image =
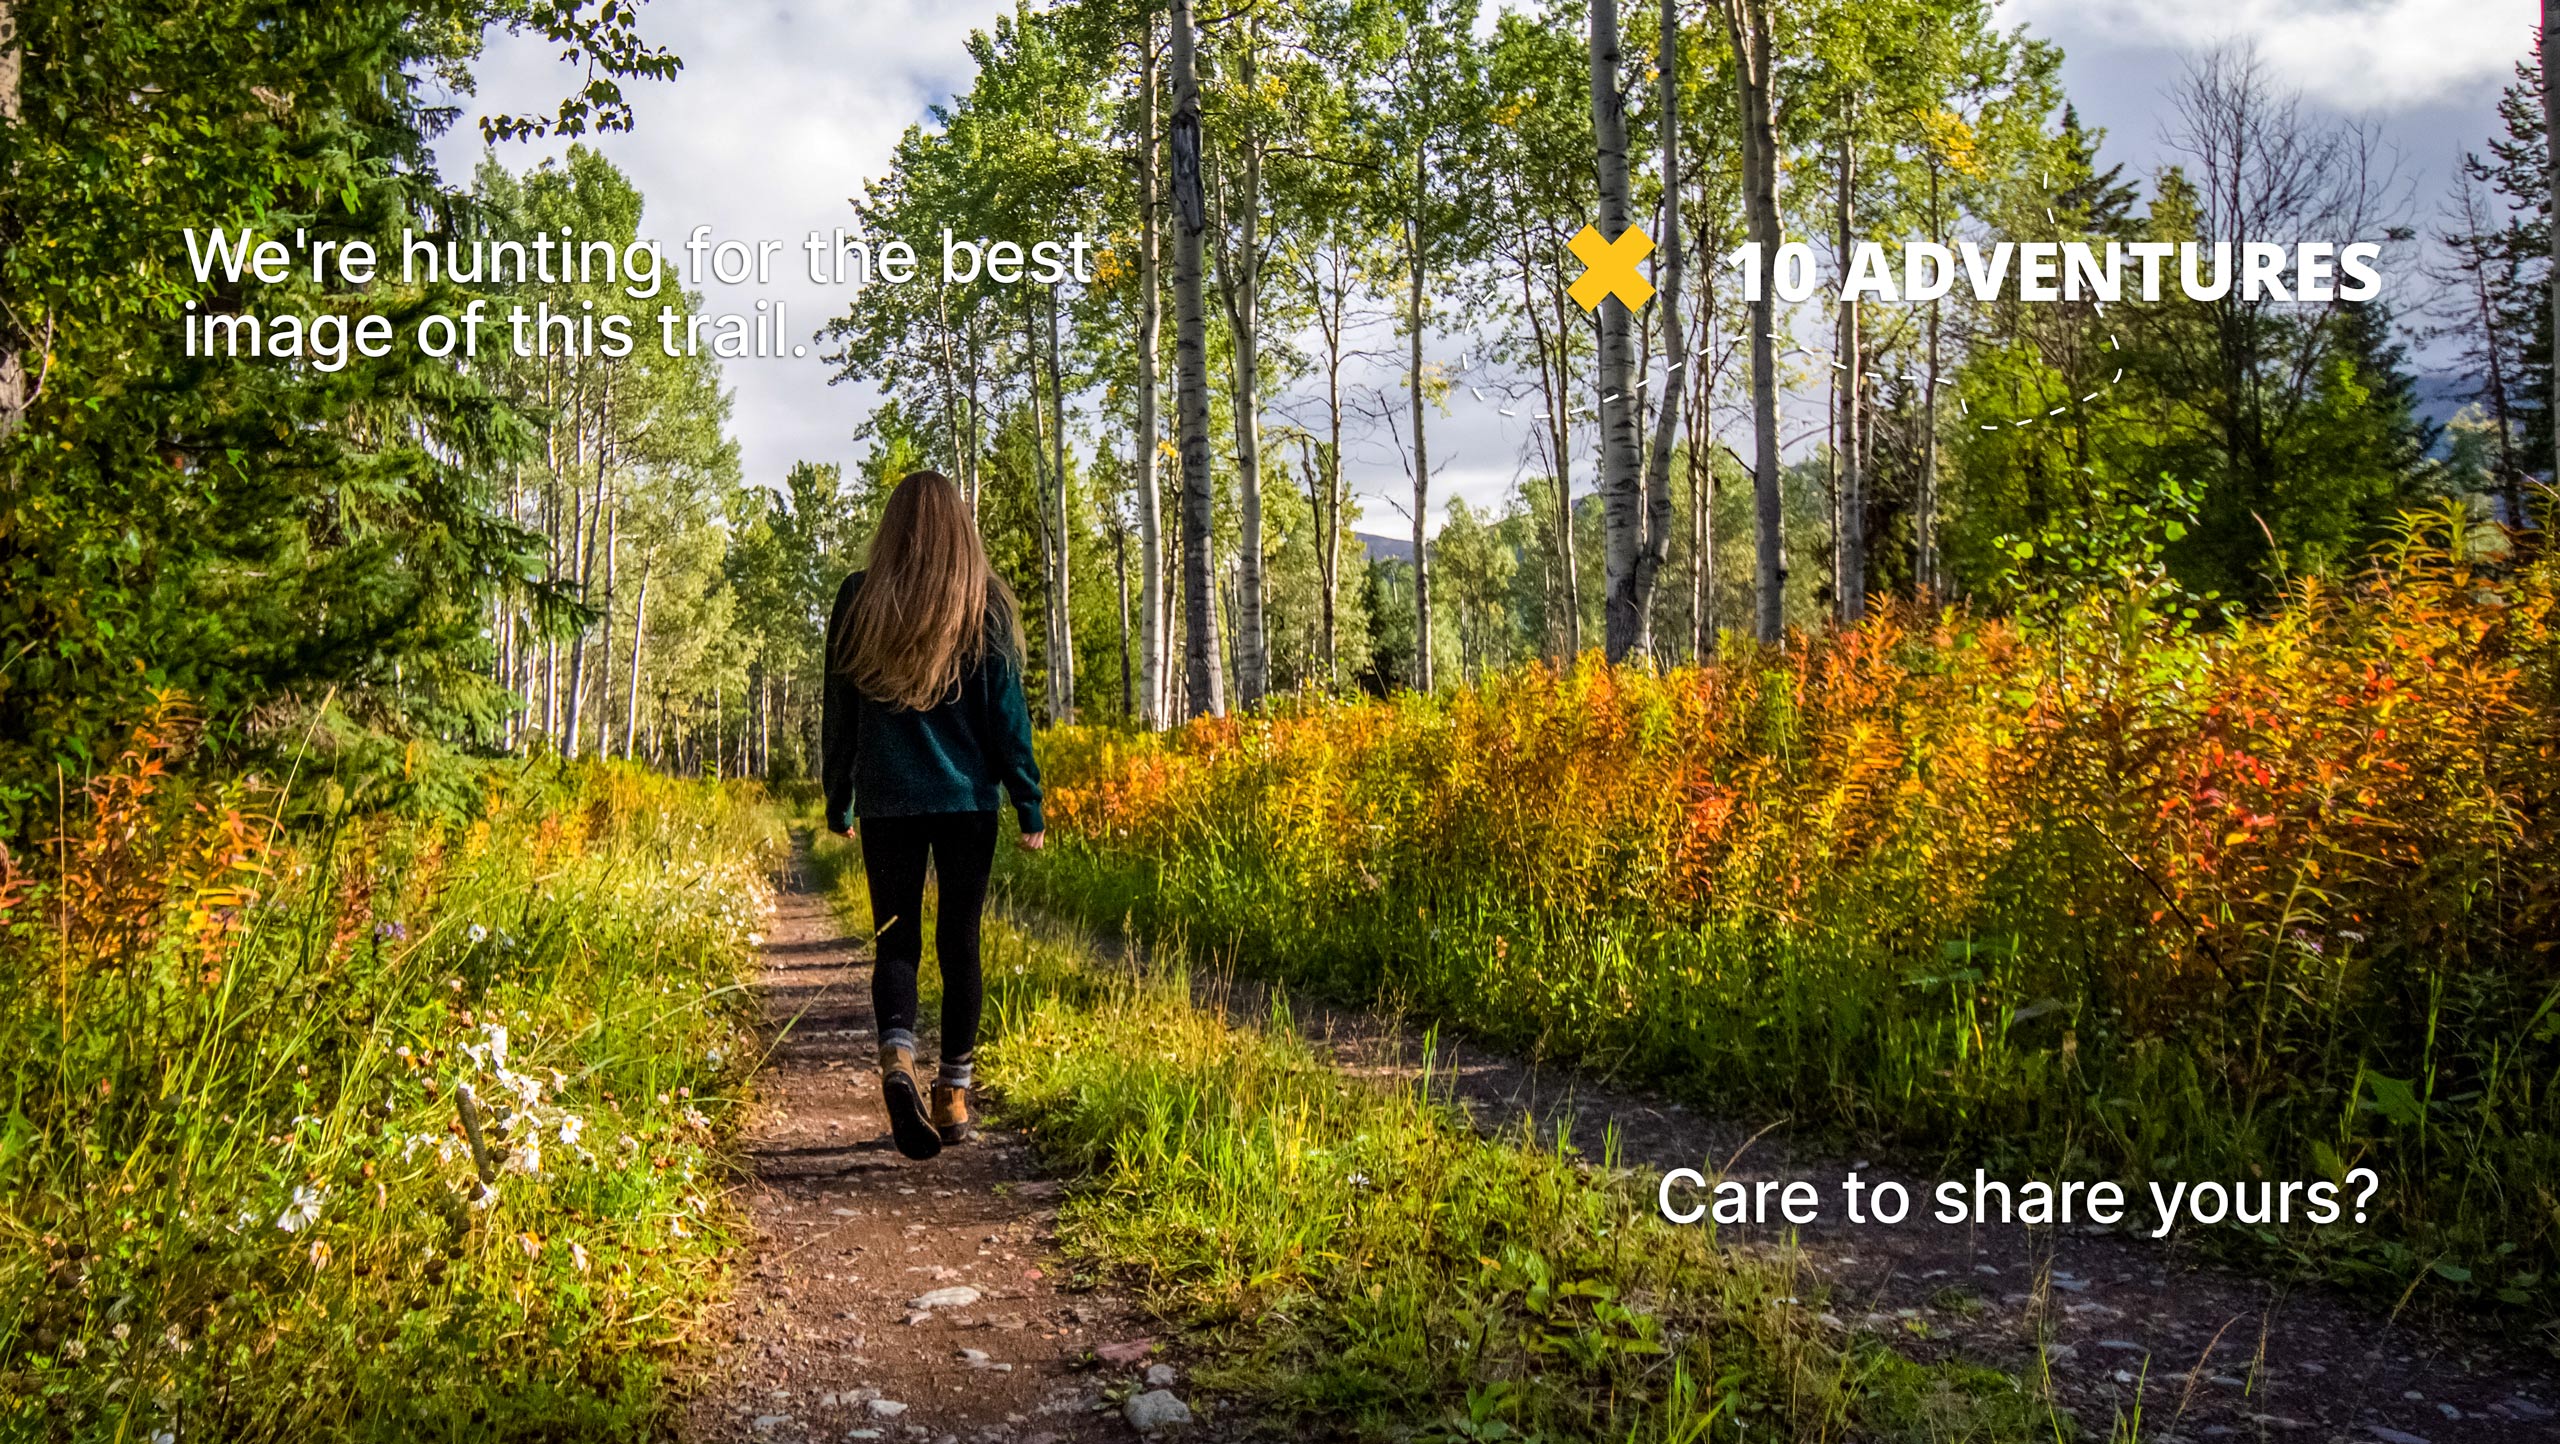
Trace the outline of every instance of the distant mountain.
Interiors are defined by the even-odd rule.
[[[1389,537],[1363,532],[1354,532],[1354,538],[1362,545],[1364,556],[1360,559],[1365,563],[1388,561],[1410,564],[1413,559],[1413,544],[1410,537]]]
[[[2413,389],[2417,412],[2421,418],[2440,427],[2447,423],[2465,406],[2473,403],[2473,394],[2480,384],[2471,376],[2448,373],[2423,373],[2413,377]]]

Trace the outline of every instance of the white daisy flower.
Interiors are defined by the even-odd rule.
[[[316,1222],[320,1216],[326,1189],[316,1186],[296,1186],[290,1203],[279,1215],[275,1225],[285,1232],[295,1232]]]

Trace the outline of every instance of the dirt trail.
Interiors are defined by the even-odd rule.
[[[765,1059],[745,1135],[746,1176],[736,1193],[752,1227],[719,1328],[723,1357],[687,1407],[681,1434],[691,1441],[901,1440],[903,1444],[1048,1444],[1134,1437],[1110,1393],[1128,1393],[1159,1354],[1097,1365],[1092,1351],[1145,1336],[1135,1309],[1104,1290],[1070,1292],[1053,1244],[1058,1185],[1039,1178],[1027,1141],[1001,1129],[922,1164],[905,1159],[890,1145],[879,1095],[868,963],[795,861],[762,953]],[[920,1309],[911,1303],[939,1290],[976,1290]],[[1187,1376],[1172,1387],[1188,1398]]]
[[[2054,1396],[2097,1439],[2138,1414],[2143,1440],[2253,1439],[2418,1444],[2560,1440],[2560,1367],[2525,1343],[2453,1336],[2387,1317],[2332,1290],[2255,1278],[2194,1258],[2189,1251],[2107,1230],[1852,1225],[1829,1209],[1790,1246],[1783,1229],[1723,1229],[1722,1238],[1741,1250],[1794,1260],[1809,1276],[1798,1295],[1835,1321],[1880,1332],[1920,1357],[1953,1354],[2036,1378],[2038,1338],[2045,1339]],[[1869,1161],[1792,1148],[1782,1128],[1700,1116],[1663,1099],[1535,1066],[1443,1035],[1431,1070],[1436,1085],[1488,1129],[1569,1122],[1572,1140],[1594,1158],[1612,1129],[1624,1163],[1654,1172],[1684,1165],[1746,1181],[1815,1179],[1831,1201],[1844,1169],[1909,1186],[1914,1221],[1930,1214],[1929,1181]],[[1421,1033],[1368,1013],[1298,1004],[1299,1025],[1348,1071],[1387,1080],[1415,1077],[1424,1058]],[[1246,1024],[1269,1018],[1268,992],[1251,983],[1210,978],[1196,985],[1204,1000]]]
[[[1039,1178],[1026,1140],[1001,1130],[921,1165],[894,1152],[879,1105],[867,962],[796,866],[763,949],[767,1057],[748,1127],[741,1198],[753,1231],[722,1326],[724,1358],[688,1408],[683,1435],[693,1441],[891,1440],[906,1444],[1057,1444],[1134,1436],[1115,1403],[1161,1355],[1096,1365],[1093,1350],[1145,1337],[1140,1311],[1105,1290],[1070,1292],[1054,1251],[1056,1184]],[[2045,1339],[2053,1391],[2096,1439],[2139,1409],[2143,1439],[2443,1444],[2560,1440],[2560,1383],[2547,1355],[2400,1323],[2325,1289],[2286,1286],[2203,1263],[2181,1250],[2095,1230],[1852,1228],[1829,1216],[1802,1231],[1795,1250],[1808,1307],[1891,1336],[1914,1354],[1955,1354],[2035,1376],[2038,1338]],[[1624,1162],[1649,1169],[1727,1163],[1737,1179],[1834,1179],[1847,1167],[1913,1184],[1915,1217],[1927,1213],[1927,1194],[1909,1174],[1790,1146],[1783,1131],[1698,1115],[1661,1100],[1444,1039],[1433,1077],[1486,1128],[1567,1120],[1587,1150],[1614,1128]],[[1369,1013],[1300,1006],[1299,1021],[1347,1071],[1385,1080],[1420,1069],[1420,1035]],[[1253,1026],[1270,1016],[1259,988],[1203,979],[1203,998]],[[1776,1230],[1725,1230],[1735,1247],[1776,1256],[1789,1248]],[[918,1310],[909,1301],[955,1286],[979,1290],[975,1301]]]

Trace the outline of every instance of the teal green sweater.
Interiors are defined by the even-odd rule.
[[[853,819],[997,810],[1000,790],[1010,796],[1024,833],[1043,832],[1042,789],[1018,662],[1003,644],[1006,628],[991,614],[989,643],[979,665],[962,680],[958,696],[921,712],[869,698],[831,666],[864,574],[856,572],[843,583],[834,604],[826,638],[827,671],[823,695],[822,772],[829,827],[849,831]]]

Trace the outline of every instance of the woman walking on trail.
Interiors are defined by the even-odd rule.
[[[903,478],[887,502],[865,569],[841,584],[827,633],[822,766],[829,831],[850,838],[857,818],[876,934],[872,985],[886,1108],[899,1151],[919,1160],[975,1136],[970,1099],[973,1054],[983,1000],[979,934],[999,825],[999,788],[1011,798],[1026,850],[1043,846],[1042,792],[1021,676],[1024,643],[1013,593],[992,573],[971,515],[954,483],[938,472],[918,471]],[[928,1111],[915,1071],[918,972],[922,956],[921,910],[928,860],[938,880],[937,959],[943,983],[941,1057]]]

